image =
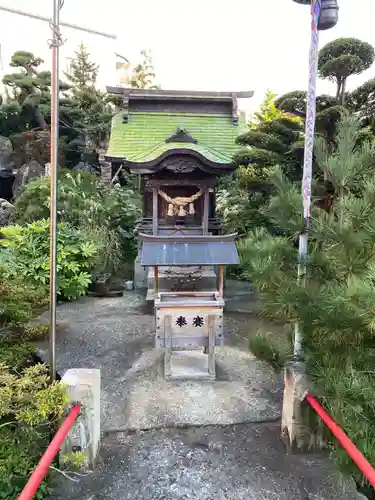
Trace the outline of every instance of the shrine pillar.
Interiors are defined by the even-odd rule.
[[[154,187],[152,191],[153,195],[153,199],[152,220],[152,229],[153,235],[157,235],[158,231],[158,188]]]
[[[203,212],[202,227],[202,231],[203,235],[208,235],[209,212],[210,196],[209,190],[206,186],[204,189],[204,205]]]

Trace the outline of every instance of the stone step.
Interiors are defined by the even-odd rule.
[[[172,336],[172,347],[174,348],[192,346],[199,346],[203,347],[208,346],[208,339],[207,335],[203,335],[191,334],[193,335]],[[161,348],[165,348],[164,338],[158,338],[158,344]],[[223,338],[215,338],[215,345],[222,346],[223,342]]]
[[[208,363],[208,355],[198,351],[174,351],[171,356],[171,374],[169,378],[171,380],[214,380],[215,377],[209,374]]]

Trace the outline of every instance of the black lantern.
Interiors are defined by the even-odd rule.
[[[318,24],[318,29],[322,31],[330,29],[334,27],[338,22],[338,11],[339,9],[338,4],[338,0],[321,0],[321,11]],[[292,0],[298,4],[307,5],[311,5],[312,0]]]
[[[318,24],[318,29],[322,31],[330,29],[334,27],[338,22],[338,11],[339,9],[337,0],[322,0],[321,11]]]

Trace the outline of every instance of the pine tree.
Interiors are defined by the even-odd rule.
[[[300,179],[301,151],[304,147],[301,143],[302,133],[302,124],[300,119],[286,112],[279,110],[275,105],[276,94],[268,90],[265,99],[249,124],[249,130],[237,138],[237,143],[245,147],[235,156],[234,161],[239,165],[247,167],[249,183],[253,183],[257,179],[267,181],[270,171],[270,167],[277,165],[282,165],[286,174],[293,178]]]
[[[109,134],[110,126],[113,113],[113,109],[106,95],[96,88],[96,84],[99,66],[90,60],[90,55],[85,46],[80,44],[79,50],[75,52],[75,57],[71,60],[70,71],[66,76],[71,88],[64,103],[65,107],[61,111],[65,111],[73,118],[70,122],[71,127],[78,131],[82,134],[86,152],[97,152],[101,144]]]
[[[375,393],[372,386],[375,369],[375,194],[375,149],[372,143],[358,141],[360,126],[355,118],[345,114],[339,124],[334,148],[322,139],[317,139],[316,150],[317,164],[332,187],[333,204],[325,211],[313,205],[309,238],[309,254],[306,263],[306,283],[297,284],[296,280],[298,259],[296,245],[299,233],[303,230],[300,187],[292,183],[278,170],[272,178],[276,192],[266,210],[268,217],[283,229],[288,236],[272,236],[262,229],[255,230],[240,246],[243,267],[259,292],[265,312],[272,317],[281,319],[291,326],[298,320],[303,336],[303,348],[309,374],[315,385],[316,392],[332,416],[343,428],[371,463],[375,463]],[[346,453],[337,448],[336,456],[339,467],[346,472],[352,473],[359,483],[365,481]],[[266,337],[262,336],[259,346],[253,345],[254,352],[264,357]]]
[[[250,121],[250,127],[254,128],[266,122],[270,122],[276,119],[284,118],[286,114],[275,106],[275,100],[277,96],[273,91],[267,88],[266,93],[264,100],[261,104],[258,111],[254,113],[252,118]]]
[[[66,74],[67,78],[74,87],[81,90],[85,90],[88,87],[95,87],[99,70],[99,65],[90,60],[90,55],[86,47],[82,43],[78,49],[75,53],[75,57],[71,60],[70,65],[70,72]]]
[[[42,111],[42,105],[50,102],[50,95],[49,93],[51,81],[51,74],[47,71],[39,71],[39,67],[43,62],[43,60],[26,51],[16,51],[12,57],[10,66],[18,70],[17,72],[4,75],[3,82],[12,100],[18,103],[20,107],[20,114],[22,113],[21,121],[29,128],[34,128],[47,129],[46,118]]]
[[[247,132],[238,137],[237,142],[244,147],[234,156],[234,162],[239,166],[234,177],[221,182],[217,198],[217,209],[222,218],[224,226],[228,231],[238,232],[240,236],[246,236],[249,230],[261,224],[267,227],[272,232],[279,232],[278,228],[273,226],[262,209],[267,203],[273,189],[270,176],[274,169],[275,165],[281,165],[288,178],[301,180],[301,166],[304,146],[301,142],[302,134],[301,119],[276,108],[275,103],[276,94],[268,90],[259,110],[253,116],[249,123]]]
[[[343,107],[345,103],[347,79],[352,75],[361,73],[370,68],[374,62],[375,58],[375,52],[374,47],[367,43],[355,38],[339,38],[327,44],[320,50],[319,55],[318,68],[320,77],[333,81],[336,85],[336,99]]]

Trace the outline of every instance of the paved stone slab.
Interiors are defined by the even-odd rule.
[[[53,500],[245,500],[354,500],[360,498],[351,484],[341,485],[326,457],[310,455],[306,456],[286,454],[279,440],[279,425],[237,425],[223,428],[214,427],[182,430],[170,429],[132,434],[120,434],[105,438],[102,449],[102,462],[94,473],[75,484],[65,480],[60,490],[56,489]]]
[[[275,420],[280,416],[282,389],[280,378],[266,371],[263,365],[257,362],[251,353],[242,351],[236,348],[226,347],[217,350],[217,364],[218,380],[213,382],[205,381],[165,381],[160,360],[160,368],[134,378],[127,377],[127,391],[123,409],[123,429],[151,429],[156,427],[194,425],[224,425],[247,422],[262,421],[269,419]],[[143,368],[147,363],[141,362]]]

